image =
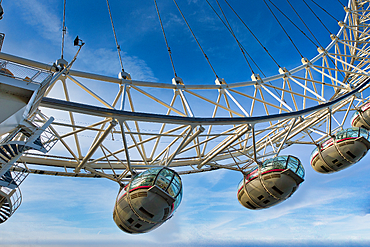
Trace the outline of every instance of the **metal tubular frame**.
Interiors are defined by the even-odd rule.
[[[203,172],[220,168],[240,170],[239,165],[245,164],[243,171],[250,169],[253,162],[259,162],[269,157],[276,156],[285,148],[294,143],[314,143],[333,132],[343,127],[350,111],[355,110],[354,103],[361,104],[369,98],[368,77],[370,66],[369,40],[370,34],[369,1],[350,0],[344,21],[339,23],[340,29],[336,35],[331,35],[332,41],[327,47],[318,49],[319,54],[311,60],[302,59],[302,65],[292,69],[281,68],[279,74],[261,79],[258,75],[254,75],[251,81],[232,83],[225,82],[194,85],[183,83],[172,83],[162,83],[115,78],[72,70],[65,71],[66,75],[62,80],[66,101],[53,98],[43,98],[40,107],[41,111],[53,112],[57,115],[64,111],[70,116],[66,123],[56,122],[50,127],[61,142],[58,147],[65,149],[65,155],[44,157],[33,153],[26,154],[21,158],[30,165],[44,165],[48,167],[47,173],[55,174],[61,166],[66,170],[61,175],[89,176],[82,169],[86,164],[90,172],[112,178],[118,173],[121,180],[139,170],[165,165],[171,167],[184,167],[183,173]],[[46,70],[54,70],[52,66],[2,53],[0,59]],[[101,92],[96,92],[90,88],[91,83],[103,83],[110,90],[116,90],[117,94],[113,102]],[[73,99],[68,92],[68,83],[77,85],[82,94],[89,96],[84,99]],[[120,130],[105,129],[106,119],[114,119],[120,123]],[[92,144],[88,153],[82,144],[89,138]],[[203,126],[207,131],[192,131],[197,126]],[[53,86],[59,81],[54,80],[47,93],[54,91]],[[104,143],[105,155],[97,147]],[[155,103],[155,110],[147,106]],[[170,148],[174,148],[173,154],[169,153]],[[112,141],[107,137],[112,133]],[[121,103],[115,106],[121,97]],[[118,146],[114,140],[120,141]]]

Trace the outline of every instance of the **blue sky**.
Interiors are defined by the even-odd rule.
[[[92,179],[66,178],[30,175],[22,185],[23,203],[17,212],[4,224],[0,225],[0,240],[2,244],[19,246],[60,245],[82,246],[86,245],[137,246],[151,245],[156,246],[191,245],[198,243],[204,246],[245,246],[287,244],[294,246],[298,243],[308,246],[343,245],[365,246],[370,239],[370,200],[368,179],[370,156],[366,157],[353,167],[332,175],[316,174],[309,165],[309,157],[313,146],[300,146],[284,150],[284,154],[293,154],[300,158],[306,169],[306,180],[292,197],[280,205],[262,211],[251,211],[244,208],[237,202],[236,187],[241,178],[240,174],[228,171],[216,171],[204,174],[183,176],[184,195],[182,203],[172,219],[156,230],[147,234],[131,236],[120,231],[113,222],[112,211],[118,188],[113,182],[102,179]],[[146,1],[111,1],[110,3],[126,71],[130,72],[134,79],[164,82],[170,82],[173,74],[153,3]],[[60,57],[62,0],[23,0],[17,1],[3,0],[4,19],[0,21],[0,31],[6,34],[3,52],[51,64]],[[75,49],[71,44],[76,35],[87,42],[73,68],[116,77],[120,69],[105,1],[84,1],[67,1],[67,30],[65,58],[72,59]],[[215,68],[218,75],[231,82],[249,80],[251,73],[235,43],[220,22],[203,1],[189,0],[178,2]],[[158,1],[178,74],[187,83],[214,83],[214,76],[171,1]],[[300,64],[300,58],[264,6],[256,1],[229,1],[240,12],[260,39],[282,66],[291,68]],[[230,22],[235,25],[235,31],[246,48],[268,76],[277,73],[277,67],[234,17]],[[287,23],[285,23],[296,43],[308,59],[316,55],[316,48]],[[323,45],[330,41],[326,32],[308,12],[304,12]],[[338,1],[331,0],[324,3],[338,19],[343,18],[344,12]],[[333,34],[338,30],[338,24],[320,12]],[[283,9],[288,10],[285,1],[279,1]],[[298,1],[297,8],[303,9],[302,3]]]

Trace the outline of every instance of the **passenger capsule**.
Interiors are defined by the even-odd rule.
[[[179,175],[173,170],[166,168],[151,168],[134,177],[126,187],[120,191],[116,201],[113,214],[113,218],[118,227],[122,230],[128,233],[144,233],[152,230],[158,227],[163,223],[170,218],[181,202],[182,196],[182,184]]]
[[[338,171],[343,169],[359,161],[367,152],[370,147],[370,141],[369,132],[363,128],[353,127],[337,132],[334,137],[329,137],[323,140],[313,151],[310,158],[311,165],[315,171],[322,173],[330,173]]]
[[[240,182],[238,188],[238,201],[245,207],[251,209],[261,209],[270,207],[279,203],[285,200],[293,194],[301,183],[304,181],[304,169],[299,159],[293,156],[278,156],[264,161],[260,168],[257,167],[251,170]]]
[[[352,127],[360,127],[370,130],[370,102],[360,108],[360,110],[355,112],[352,117],[351,119],[351,123]]]

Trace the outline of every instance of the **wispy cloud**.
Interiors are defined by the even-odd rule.
[[[23,17],[28,24],[36,27],[38,32],[42,35],[42,37],[52,41],[58,42],[61,36],[62,22],[61,20],[55,12],[57,10],[52,6],[55,6],[55,1],[53,5],[49,0],[48,5],[36,0],[22,0],[16,2],[18,6],[21,11]]]

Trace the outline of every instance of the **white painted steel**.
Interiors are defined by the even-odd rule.
[[[53,84],[54,88],[47,91],[47,97],[42,100],[39,108],[44,115],[55,115],[56,120],[51,127],[60,144],[45,157],[31,152],[21,158],[33,167],[35,172],[45,169],[45,174],[68,176],[103,176],[119,182],[126,180],[129,175],[147,168],[161,166],[177,167],[183,174],[208,171],[222,168],[240,171],[247,171],[255,161],[259,162],[269,157],[276,156],[283,149],[295,143],[309,143],[314,144],[328,135],[343,128],[349,113],[368,99],[369,50],[370,26],[368,9],[370,5],[368,1],[349,0],[346,18],[339,25],[339,30],[327,47],[318,49],[319,54],[310,60],[302,58],[302,65],[291,69],[280,68],[279,74],[261,79],[258,75],[253,75],[253,79],[234,83],[227,83],[223,80],[197,85],[171,79],[165,83],[121,79],[72,70],[68,70],[62,79]],[[0,59],[44,70],[55,70],[52,66],[2,53]],[[106,123],[114,119],[120,123],[120,128],[113,127],[107,130]],[[73,84],[78,86],[80,98],[70,89]],[[58,94],[55,88],[61,82],[65,92]],[[105,90],[94,90],[97,85],[103,85]],[[328,108],[333,118],[328,118]],[[109,96],[105,94],[106,90],[110,90]]]

